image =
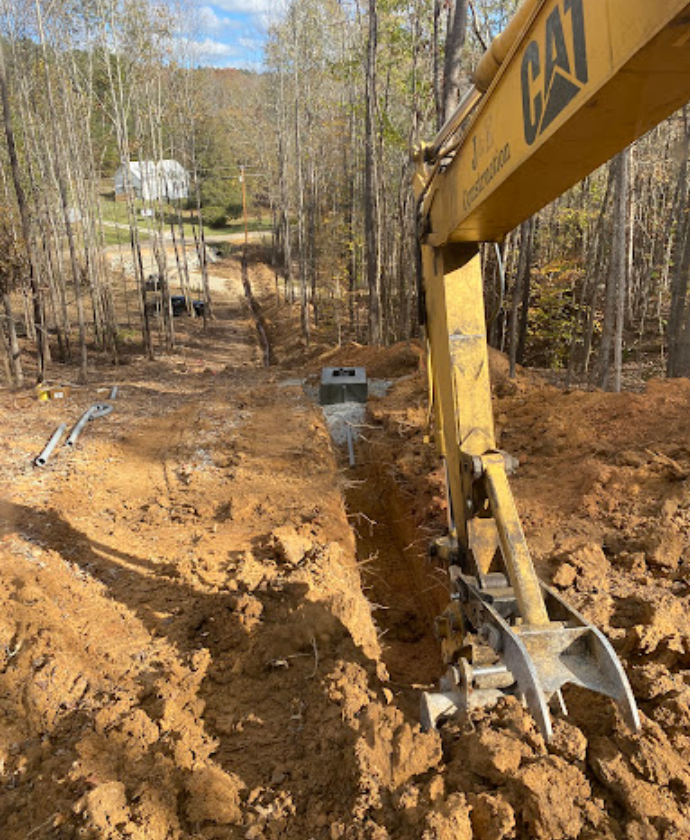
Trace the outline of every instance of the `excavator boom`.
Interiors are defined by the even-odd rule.
[[[551,710],[567,711],[562,688],[570,683],[612,698],[629,726],[639,728],[639,714],[624,670],[608,640],[537,577],[507,478],[505,455],[497,450],[493,422],[479,243],[497,240],[690,99],[690,3],[685,0],[525,0],[505,33],[496,40],[478,68],[473,89],[432,145],[418,151],[415,187],[418,200],[421,258],[437,443],[446,463],[449,501],[449,536],[435,547],[448,564],[452,585],[452,603],[436,623],[448,669],[438,692],[422,696],[422,718],[427,727],[473,706],[490,704],[507,694],[519,697],[531,711],[547,741],[552,736]]]
[[[427,189],[423,204],[426,242],[437,246],[451,242],[496,241],[687,102],[690,97],[690,4],[685,0],[526,0],[515,21],[522,31],[512,34],[513,43],[502,44],[507,54],[500,67],[494,58],[495,76],[486,92],[462,127],[457,144]],[[438,159],[449,142],[433,145],[432,154]],[[418,184],[422,189],[428,173],[420,172]],[[483,84],[492,77],[484,72]]]

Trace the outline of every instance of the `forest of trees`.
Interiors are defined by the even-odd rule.
[[[221,217],[239,212],[238,166],[251,167],[250,203],[273,219],[274,265],[282,296],[300,309],[303,339],[387,344],[419,335],[412,150],[433,137],[468,88],[479,57],[512,16],[518,0],[289,0],[277,11],[267,37],[264,69],[257,73],[197,69],[183,22],[195,18],[189,10],[142,0],[71,1],[18,0],[0,16],[0,189],[0,315],[5,379],[15,387],[24,384],[23,354],[34,353],[40,380],[50,364],[76,358],[86,378],[89,352],[105,353],[117,362],[123,336],[113,289],[130,282],[136,304],[127,319],[136,321],[142,348],[149,355],[174,348],[175,337],[169,302],[171,284],[190,300],[188,254],[192,245],[204,283],[204,318],[212,317],[203,222],[220,209]],[[509,235],[499,247],[484,247],[485,283],[491,342],[517,363],[564,369],[568,379],[619,390],[625,363],[674,376],[690,375],[690,228],[690,115],[684,109]],[[126,203],[130,276],[117,278],[106,257],[108,227],[102,212],[102,184],[122,161],[167,159],[179,160],[191,174],[191,198],[172,207],[158,200],[151,208],[146,237],[156,259],[164,305],[152,313],[146,303],[146,274],[141,257],[141,225],[133,199]]]
[[[214,71],[195,70],[180,23],[191,16],[188,11],[137,0],[64,3],[23,0],[4,5],[0,25],[0,282],[3,354],[6,379],[19,388],[25,383],[19,330],[35,348],[38,381],[44,379],[49,363],[79,359],[81,379],[86,379],[89,351],[106,353],[117,363],[122,343],[122,326],[113,292],[129,282],[133,294],[125,295],[128,325],[138,321],[143,350],[152,358],[156,345],[170,351],[176,342],[170,304],[172,275],[193,315],[189,259],[190,245],[202,278],[203,318],[212,317],[203,224],[219,203],[236,207],[240,193],[237,177],[229,178],[228,161],[233,161],[242,136],[225,129],[241,96],[236,90],[232,103],[217,101],[237,87],[236,74],[220,81]],[[105,251],[117,224],[103,218],[103,184],[111,184],[117,166],[134,161],[157,161],[174,158],[191,174],[191,190],[185,202],[150,201],[142,227],[142,209],[128,189],[121,214],[129,258],[120,261],[130,268],[115,273]],[[146,292],[150,276],[142,258],[142,237],[155,258],[155,283],[162,302],[155,307],[147,305]]]
[[[327,319],[339,339],[344,330],[362,340],[387,343],[416,334],[415,208],[410,188],[413,147],[434,135],[471,84],[473,68],[493,38],[503,29],[518,5],[514,0],[350,0],[293,0],[284,19],[273,28],[266,53],[267,71],[275,80],[272,87],[277,138],[272,195],[287,296],[301,295],[305,339],[311,324]],[[569,383],[575,379],[620,390],[622,365],[629,360],[673,376],[690,375],[690,301],[687,296],[690,261],[688,154],[690,138],[687,111],[677,114],[508,236],[501,248],[507,286],[501,295],[496,249],[485,248],[485,277],[491,344],[509,353],[512,362],[565,369]]]

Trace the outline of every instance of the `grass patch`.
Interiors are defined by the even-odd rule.
[[[128,231],[124,229],[118,229],[115,225],[129,226],[128,210],[126,202],[117,202],[111,197],[101,197],[101,211],[104,223],[107,244],[125,243],[129,241]],[[243,219],[233,219],[223,226],[214,228],[204,225],[204,238],[212,238],[216,236],[241,233],[245,230]],[[141,216],[141,210],[146,209],[146,203],[137,199],[135,206],[137,217],[137,226],[141,234],[148,236],[154,220]],[[194,211],[182,210],[182,214],[185,238],[192,243],[194,239],[194,228],[191,221],[197,219]],[[269,218],[251,217],[248,221],[248,230],[253,231],[271,230],[271,223]],[[177,209],[170,205],[164,205],[165,226],[166,232],[170,232],[170,223],[174,221],[178,234],[177,221]]]

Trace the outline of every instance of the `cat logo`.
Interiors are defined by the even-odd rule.
[[[536,140],[577,96],[589,79],[583,0],[560,0],[546,21],[543,55],[537,40],[532,41],[528,46],[522,62],[522,84],[525,139],[528,145],[532,145]],[[570,27],[564,26],[569,21]]]

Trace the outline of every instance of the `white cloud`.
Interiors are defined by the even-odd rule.
[[[264,41],[258,38],[245,35],[238,38],[238,43],[245,51],[257,53],[262,52]]]
[[[225,11],[235,13],[241,13],[256,16],[262,14],[269,13],[276,4],[271,0],[215,0],[213,5]]]
[[[273,21],[282,15],[286,8],[286,0],[212,0],[213,6],[228,13],[245,15],[249,20],[249,24],[265,32]]]
[[[202,0],[196,15],[195,35],[184,38],[187,55],[194,63],[205,66],[230,67],[259,70],[262,64],[265,39],[269,26],[285,9],[287,0]]]
[[[198,11],[198,21],[200,29],[204,32],[213,33],[219,33],[230,30],[238,30],[242,28],[242,23],[236,19],[220,16],[216,12],[211,6],[201,6]]]
[[[205,63],[214,58],[231,58],[243,54],[243,49],[239,46],[218,41],[207,37],[202,40],[196,41],[187,41],[187,47],[191,55],[198,61]]]
[[[201,29],[206,32],[219,32],[222,28],[221,19],[211,7],[207,6],[202,6],[198,11],[198,23]]]

